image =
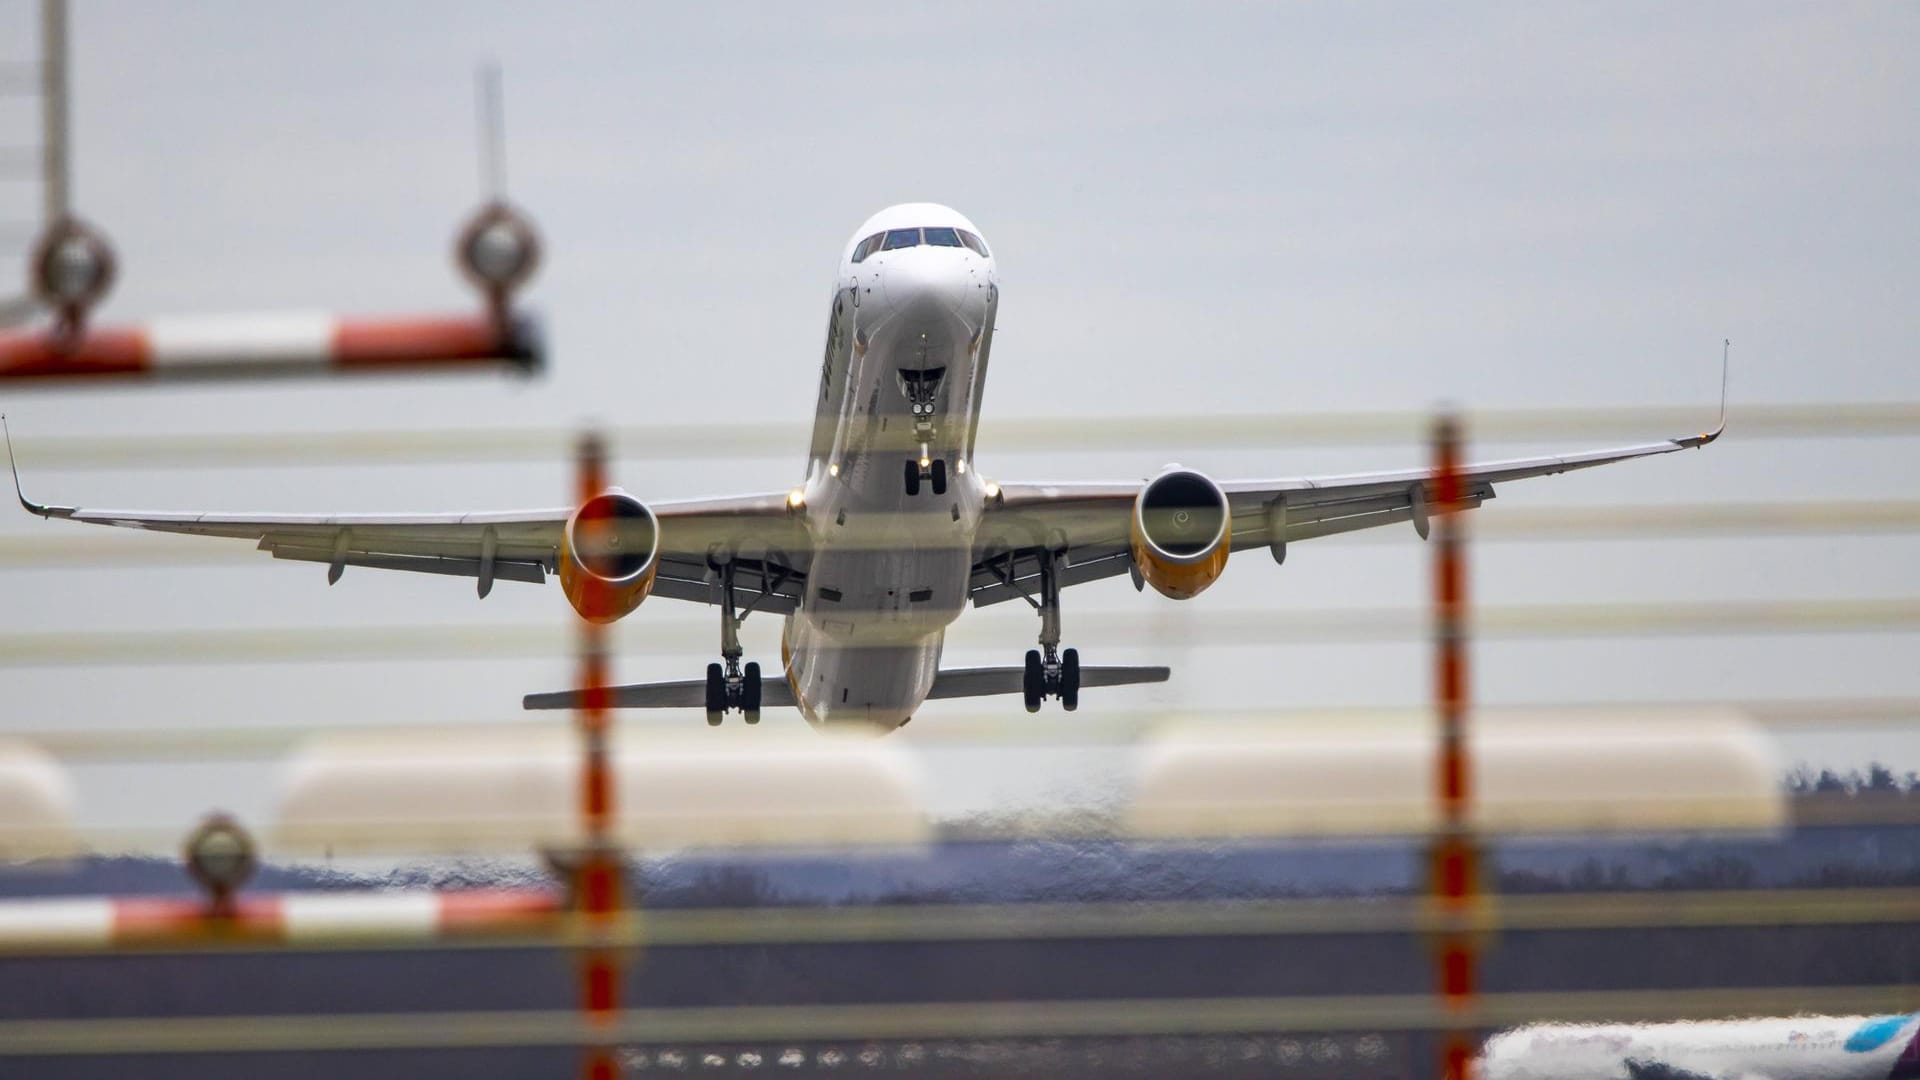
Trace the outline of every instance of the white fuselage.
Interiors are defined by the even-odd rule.
[[[841,258],[823,366],[813,446],[802,492],[812,551],[806,594],[783,630],[784,670],[803,715],[813,724],[851,723],[891,729],[908,721],[933,687],[945,630],[967,605],[974,539],[986,491],[970,460],[998,297],[994,263],[974,226],[954,210],[931,204],[909,204],[883,210],[858,231]],[[869,237],[890,235],[898,246],[863,250]],[[944,493],[935,493],[934,469],[942,470]],[[909,494],[908,468],[915,470],[918,493]],[[910,230],[922,230],[923,242],[908,244]]]
[[[1628,1080],[1632,1077],[1693,1077],[1732,1080],[1913,1080],[1920,1077],[1920,1014],[1900,1016],[1866,1017],[1805,1016],[1789,1018],[1631,1025],[1540,1025],[1503,1032],[1487,1040],[1479,1074],[1486,1080]]]

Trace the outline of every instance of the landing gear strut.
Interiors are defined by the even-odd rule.
[[[714,566],[720,577],[721,595],[721,661],[707,665],[705,696],[706,719],[710,726],[720,726],[726,712],[737,708],[748,725],[759,723],[762,700],[761,666],[756,662],[740,663],[743,652],[737,632],[744,617],[736,611],[734,587],[734,563],[729,560]]]
[[[1060,630],[1058,566],[1059,553],[1042,551],[1039,555],[1040,573],[1040,597],[1025,597],[1040,613],[1041,625],[1038,640],[1040,648],[1026,652],[1023,679],[1023,700],[1028,713],[1038,712],[1045,697],[1057,697],[1066,711],[1077,710],[1080,682],[1080,665],[1077,649],[1059,649]],[[1012,583],[1013,575],[1009,556],[1009,567],[1002,579]]]

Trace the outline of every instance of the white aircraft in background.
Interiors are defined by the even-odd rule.
[[[1874,1017],[1807,1017],[1640,1025],[1541,1025],[1503,1032],[1487,1040],[1479,1074],[1482,1080],[1917,1080],[1920,1076],[1920,1014]]]
[[[1190,599],[1218,579],[1232,551],[1265,547],[1279,563],[1292,542],[1407,521],[1424,537],[1436,491],[1432,470],[1221,482],[1176,465],[1143,482],[994,483],[975,469],[975,443],[999,297],[996,263],[978,228],[957,211],[931,203],[883,209],[853,234],[842,256],[831,305],[808,467],[802,484],[786,492],[648,504],[615,487],[576,506],[519,512],[412,515],[290,515],[106,510],[21,503],[34,514],[106,525],[253,540],[275,557],[328,564],[331,584],[350,566],[470,576],[484,598],[497,580],[539,583],[555,573],[573,606],[599,621],[623,617],[650,595],[715,605],[720,613],[720,660],[708,665],[706,679],[613,687],[609,705],[634,708],[704,708],[711,725],[734,709],[754,724],[765,706],[797,706],[811,723],[899,727],[928,699],[1021,693],[1030,712],[1051,696],[1072,711],[1083,688],[1164,681],[1165,667],[1083,667],[1074,648],[1061,649],[1060,592],[1066,587],[1124,574],[1170,598]],[[1021,667],[939,670],[945,629],[964,609],[1019,599],[1039,612],[1038,644]],[[1629,447],[1470,465],[1461,470],[1465,507],[1479,506],[1500,483],[1705,446],[1725,430],[1724,370],[1720,422],[1703,434]],[[743,664],[738,625],[752,611],[784,615],[782,680],[763,683],[758,663]],[[574,691],[527,696],[527,708],[574,708]]]

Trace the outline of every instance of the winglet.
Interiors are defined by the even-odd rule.
[[[0,433],[4,433],[10,468],[18,500],[23,508],[29,512],[45,518],[56,516],[67,516],[71,514],[71,508],[61,507],[51,507],[33,502],[26,497],[22,490],[10,436],[10,429],[4,414],[0,414]]]
[[[1727,424],[1727,390],[1729,366],[1730,339],[1723,339],[1722,385],[1718,418],[1715,427],[1698,435],[1674,440],[1682,448],[1695,448],[1704,446],[1718,439],[1725,431]]]

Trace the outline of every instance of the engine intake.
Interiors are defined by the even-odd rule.
[[[585,501],[570,518],[564,528],[558,570],[563,590],[578,613],[590,621],[604,623],[616,620],[636,609],[651,591],[658,567],[659,533],[657,518],[645,505],[625,492],[610,490]]]
[[[1193,471],[1171,470],[1149,481],[1136,498],[1130,532],[1132,555],[1143,580],[1163,595],[1175,599],[1189,599],[1208,588],[1224,570],[1230,550],[1231,512],[1225,492],[1208,477]]]

